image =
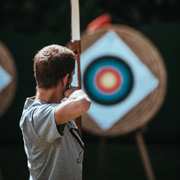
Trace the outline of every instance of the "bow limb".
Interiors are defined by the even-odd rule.
[[[71,47],[72,51],[75,53],[77,62],[78,80],[78,88],[81,89],[81,76],[80,59],[81,48],[80,33],[80,26],[79,9],[79,0],[71,0],[71,36],[72,34]],[[78,133],[79,131],[80,136],[82,136],[81,129],[81,117],[82,116],[78,117],[74,120],[78,128]]]

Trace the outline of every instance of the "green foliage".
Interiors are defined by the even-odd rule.
[[[65,29],[70,29],[70,1],[64,0],[27,0],[2,0],[0,3],[1,30],[4,29],[11,29],[22,32],[37,32],[42,30],[56,32],[61,32]],[[94,1],[90,0],[80,0],[81,18],[81,30],[85,29],[88,23],[98,16],[104,13],[111,13],[113,23],[121,23],[133,26],[136,26],[140,24],[144,24],[148,23],[152,21],[176,21],[180,20],[180,5],[179,1],[175,0],[110,0],[98,0]]]
[[[4,28],[9,28],[20,31],[24,32],[48,30],[55,31],[62,31],[60,30],[65,29],[69,26],[70,18],[70,5],[64,0],[59,1],[51,0],[52,1],[47,0],[41,1],[43,0],[26,0],[24,1],[20,0],[16,1],[12,0],[7,0],[0,3],[1,10],[0,8],[1,25],[1,29]]]

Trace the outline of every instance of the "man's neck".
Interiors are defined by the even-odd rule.
[[[63,98],[63,93],[57,88],[43,89],[45,88],[37,88],[35,100],[41,100],[48,103],[60,103]]]

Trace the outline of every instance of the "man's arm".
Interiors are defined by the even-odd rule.
[[[64,92],[65,97],[67,98],[66,101],[60,104],[56,107],[55,114],[55,120],[57,125],[65,123],[70,120],[75,119],[75,118],[80,116],[83,114],[90,108],[91,102],[86,94],[81,90],[75,90],[75,88],[71,88]]]

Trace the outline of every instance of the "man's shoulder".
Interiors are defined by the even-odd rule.
[[[25,120],[31,120],[32,118],[32,116],[41,116],[41,114],[45,114],[45,113],[54,109],[55,105],[53,104],[49,104],[44,102],[40,100],[35,100],[31,98],[27,98],[25,102],[21,117],[20,122],[21,125]]]
[[[44,108],[42,109],[50,107],[55,107],[59,104],[51,103],[47,103],[41,100],[36,100],[32,98],[27,98],[24,105],[23,111],[29,110],[28,111],[30,110],[31,111],[38,108]]]

